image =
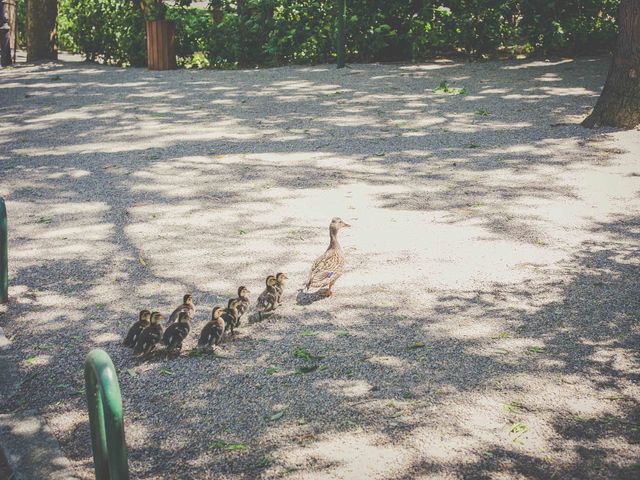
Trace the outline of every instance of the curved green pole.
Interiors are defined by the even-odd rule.
[[[337,68],[345,68],[345,30],[346,4],[346,0],[337,0],[338,6],[338,15],[337,30],[336,41],[337,43],[336,47],[337,57]]]
[[[8,231],[6,207],[4,199],[0,197],[0,303],[8,303]]]
[[[111,359],[105,351],[100,349],[94,349],[87,356],[85,362],[85,381],[90,423],[96,480],[129,480],[128,455],[124,431],[122,402],[117,375]]]

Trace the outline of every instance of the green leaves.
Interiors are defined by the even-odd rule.
[[[269,417],[270,421],[277,421],[281,419],[284,416],[286,409],[282,409],[282,410],[276,412],[272,415]]]
[[[510,433],[514,435],[512,439],[513,442],[521,444],[523,443],[521,437],[529,431],[529,427],[522,422],[518,422],[514,424],[510,430]]]
[[[300,346],[296,346],[293,351],[293,355],[294,357],[302,359],[306,361],[311,361],[315,359],[317,357],[315,357],[305,348]]]
[[[321,332],[313,331],[304,331],[300,333],[300,336],[307,337],[311,337],[316,336]]]
[[[459,88],[454,88],[449,86],[447,80],[440,81],[440,85],[433,90],[436,93],[445,93],[451,95],[463,95],[467,93],[465,87]]]
[[[227,442],[223,440],[214,440],[208,444],[208,449],[213,450],[239,451],[244,451],[248,449],[248,447],[246,444],[237,442]]]
[[[543,2],[536,8],[533,1],[481,0],[473,2],[452,1],[442,5],[437,2],[407,2],[403,0],[389,0],[374,7],[368,2],[348,2],[348,14],[346,18],[347,59],[363,62],[388,61],[417,62],[448,52],[479,56],[500,50],[508,54],[529,53],[533,50],[575,51],[593,48],[594,41],[605,50],[615,44],[616,34],[615,21],[617,1],[583,0],[584,8],[547,8],[557,2]],[[283,0],[246,2],[245,8],[239,11],[234,1],[209,0],[209,9],[186,6],[190,0],[179,0],[174,6],[154,0],[146,10],[149,18],[165,18],[176,22],[176,48],[179,64],[187,68],[236,68],[240,66],[325,63],[335,57],[335,3],[318,1],[290,2]],[[110,64],[140,66],[145,64],[145,17],[135,2],[104,0],[70,1],[59,1],[58,38],[62,48],[83,54],[89,60],[103,59]],[[51,75],[50,82],[61,80],[59,75]],[[505,21],[517,17],[517,22]]]

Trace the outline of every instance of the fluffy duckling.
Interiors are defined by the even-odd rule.
[[[276,278],[276,283],[275,287],[276,291],[276,303],[279,307],[282,303],[282,297],[284,289],[285,281],[285,280],[289,278],[283,273],[277,273]]]
[[[217,306],[213,308],[211,320],[203,327],[198,342],[198,348],[210,347],[213,345],[218,345],[222,339],[225,331],[225,323],[221,316],[224,310],[221,307]]]
[[[273,310],[276,308],[277,300],[277,292],[276,288],[277,282],[276,277],[269,275],[266,279],[266,288],[261,294],[258,298],[257,303],[257,310],[260,312],[268,312]]]
[[[131,326],[125,339],[124,340],[123,345],[129,347],[134,347],[139,339],[141,333],[150,323],[151,311],[144,309],[139,312],[139,319]]]
[[[163,342],[167,347],[167,352],[180,351],[182,348],[182,342],[188,335],[191,329],[190,318],[188,312],[180,312],[178,322],[171,324],[165,331],[163,337]]]
[[[140,356],[145,356],[152,352],[157,344],[162,340],[163,330],[161,323],[164,319],[164,315],[156,311],[151,314],[150,321],[150,325],[141,332],[139,339],[135,346],[134,351],[136,353]]]
[[[227,307],[222,314],[222,318],[225,323],[225,332],[229,331],[234,335],[234,329],[238,320],[238,309],[237,311],[238,300],[234,298],[229,300]]]
[[[238,288],[237,306],[236,308],[238,313],[236,322],[235,327],[238,327],[240,324],[242,316],[245,314],[249,307],[249,296],[250,291],[246,287],[242,286]]]
[[[306,286],[306,290],[313,288],[326,288],[326,296],[332,296],[332,287],[344,271],[345,259],[337,237],[338,231],[342,228],[351,226],[338,217],[334,217],[330,224],[330,242],[328,247],[324,254],[317,258],[312,266]]]
[[[185,294],[183,298],[183,303],[174,310],[171,314],[168,321],[169,325],[173,323],[177,320],[180,313],[183,312],[187,312],[191,320],[194,318],[196,310],[192,295],[190,294]]]

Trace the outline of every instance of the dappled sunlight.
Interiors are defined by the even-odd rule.
[[[373,479],[386,478],[398,474],[409,465],[410,455],[408,451],[392,445],[388,446],[381,442],[382,436],[362,433],[357,434],[342,435],[320,440],[302,448],[294,448],[289,451],[280,452],[277,458],[281,460],[287,467],[295,469],[299,466],[305,466],[307,471],[304,478],[315,479],[338,479],[342,478],[361,479]],[[297,478],[295,471],[283,478]],[[307,463],[311,463],[310,472]]]
[[[0,136],[3,147],[1,192],[9,210],[11,302],[0,323],[17,347],[17,362],[28,379],[9,403],[13,410],[29,404],[41,410],[79,472],[89,477],[91,465],[80,365],[89,348],[104,347],[118,368],[124,400],[132,473],[138,478],[214,475],[226,478],[469,478],[483,471],[490,478],[516,478],[527,469],[542,478],[585,478],[583,464],[592,456],[613,459],[607,465],[630,470],[639,435],[629,429],[636,413],[640,370],[636,352],[638,296],[631,296],[638,268],[636,210],[640,207],[637,132],[591,132],[566,119],[581,117],[603,83],[606,60],[455,62],[441,60],[423,65],[359,65],[340,71],[324,66],[237,71],[161,72],[70,64],[9,69]],[[273,317],[247,322],[214,354],[193,352],[198,334],[216,304],[223,304],[244,284],[254,300],[263,289],[265,276],[280,271],[289,275],[284,304]],[[119,345],[141,307],[169,313],[187,290],[194,295],[198,310],[181,356],[139,362]],[[338,215],[353,226],[339,232],[348,265],[331,298],[295,303],[312,262],[328,246],[328,221]],[[468,91],[465,95],[433,91],[443,82]],[[308,349],[313,361],[294,356],[294,347]]]

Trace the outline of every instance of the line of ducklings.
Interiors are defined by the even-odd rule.
[[[145,358],[154,352],[159,343],[165,344],[167,355],[181,352],[183,342],[191,332],[191,323],[195,317],[196,307],[191,293],[183,296],[183,302],[171,313],[165,329],[161,323],[166,319],[159,311],[140,310],[139,318],[130,328],[123,342],[124,346],[133,348],[135,355]],[[199,349],[212,349],[219,345],[226,336],[235,334],[234,329],[240,326],[242,319],[249,310],[249,290],[244,286],[239,286],[237,293],[237,297],[229,299],[227,307],[215,306],[212,311],[211,318],[202,328],[197,345]],[[257,300],[256,306],[257,316],[260,320],[275,311],[282,303],[282,297],[287,276],[282,272],[274,276],[270,275],[265,279],[266,287]]]

